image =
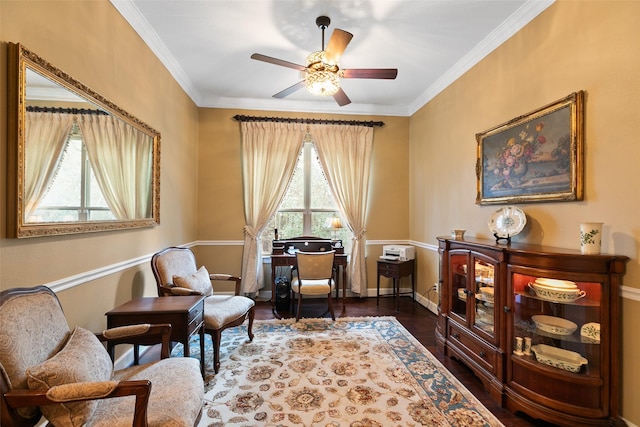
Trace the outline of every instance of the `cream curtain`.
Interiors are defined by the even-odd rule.
[[[23,219],[26,223],[41,201],[54,177],[60,161],[73,124],[73,116],[68,114],[45,112],[26,112],[25,145],[25,163],[24,168],[25,180],[24,187],[25,207]]]
[[[351,290],[357,294],[366,291],[367,284],[366,267],[366,248],[365,227],[366,221],[370,167],[374,131],[372,127],[351,125],[312,125],[309,130],[313,136],[319,158],[325,172],[330,187],[335,197],[339,208],[354,235],[351,257],[349,264],[349,276],[351,280]]]
[[[78,116],[78,122],[81,129],[91,165],[99,185],[112,212],[119,220],[143,218],[149,218],[151,206],[150,197],[152,173],[153,140],[147,135],[113,116],[107,115],[86,114]]]
[[[269,220],[275,212],[285,192],[294,170],[306,131],[302,124],[265,121],[267,122],[241,122],[243,187],[245,219],[244,236],[244,246],[242,266],[242,292],[249,294],[257,293],[264,285],[262,258],[262,247],[260,235]]]

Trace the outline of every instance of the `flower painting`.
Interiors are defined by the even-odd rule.
[[[476,135],[478,146],[477,172],[478,178],[478,188],[477,203],[482,204],[509,203],[560,200],[582,200],[582,91],[543,108]]]

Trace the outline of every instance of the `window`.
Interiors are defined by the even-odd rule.
[[[263,251],[271,253],[271,244],[277,228],[280,239],[292,238],[302,235],[329,238],[341,239],[345,248],[345,252],[350,252],[351,246],[351,232],[344,226],[345,222],[340,218],[344,228],[332,229],[329,225],[332,217],[340,215],[322,168],[313,142],[308,138],[303,144],[291,182],[275,215],[269,222],[263,233]]]
[[[79,129],[75,124],[73,130],[66,144],[63,157],[57,169],[56,174],[46,194],[34,212],[28,222],[63,222],[115,220],[115,217],[109,208],[93,173]]]

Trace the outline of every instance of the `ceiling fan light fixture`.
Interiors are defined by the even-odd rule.
[[[331,96],[338,92],[340,88],[340,84],[337,72],[337,67],[324,63],[325,51],[316,51],[308,55],[307,60],[307,71],[305,81],[306,88],[310,94],[317,96]]]
[[[314,71],[308,73],[305,82],[308,92],[317,96],[331,96],[338,92],[340,88],[340,83],[338,77],[335,73],[328,71]]]

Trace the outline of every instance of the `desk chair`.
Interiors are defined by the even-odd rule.
[[[333,264],[335,251],[330,251],[326,252],[296,252],[296,264],[297,276],[292,281],[291,287],[293,292],[298,295],[297,300],[296,322],[300,319],[302,302],[302,295],[319,295],[326,294],[328,299],[328,309],[333,320],[335,320],[332,302],[332,292],[335,287],[335,282],[333,278],[334,272],[334,268]]]

